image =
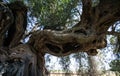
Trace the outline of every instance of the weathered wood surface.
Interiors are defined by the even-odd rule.
[[[48,30],[37,31],[33,33],[32,34],[29,41],[25,44],[21,44],[20,41],[22,38],[25,32],[27,24],[27,8],[22,2],[18,1],[15,2],[10,4],[6,4],[0,3],[0,72],[1,74],[4,69],[3,76],[45,76],[45,73],[48,73],[45,68],[44,63],[45,65],[44,55],[47,53],[52,54],[56,56],[64,56],[69,55],[69,54],[83,51],[88,53],[90,55],[96,55],[97,51],[95,50],[106,47],[107,42],[106,41],[106,34],[116,34],[115,31],[109,32],[107,31],[109,27],[115,23],[116,21],[120,20],[120,7],[119,9],[120,4],[120,0],[100,0],[100,3],[96,6],[93,7],[91,3],[92,3],[91,0],[82,0],[83,4],[83,12],[81,16],[81,21],[72,28],[67,30],[60,31]]]

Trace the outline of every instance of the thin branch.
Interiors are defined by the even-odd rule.
[[[114,32],[116,31],[112,32],[114,31],[109,31],[105,34],[110,35],[120,36],[120,32]]]
[[[92,1],[90,0],[82,0],[83,8],[82,12],[83,10],[82,15],[82,19],[85,18],[83,19],[87,19],[91,16],[90,15],[92,8]]]
[[[23,38],[24,39],[31,35],[33,32],[37,31],[37,29],[40,24],[38,22],[37,24],[33,26],[32,30],[24,35]]]

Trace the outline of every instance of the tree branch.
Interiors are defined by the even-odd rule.
[[[100,2],[97,6],[93,7],[92,8],[92,4],[91,0],[82,0],[83,4],[83,11],[81,21],[77,24],[71,29],[64,31],[54,31],[48,30],[38,31],[34,33],[33,34],[31,37],[29,42],[27,43],[35,47],[35,49],[39,52],[45,53],[49,53],[57,56],[66,55],[77,52],[84,51],[88,53],[88,54],[95,55],[90,53],[96,53],[96,49],[107,47],[106,46],[107,41],[106,43],[105,37],[107,33],[106,33],[109,27],[115,23],[116,21],[120,20],[120,7],[119,9],[120,4],[120,0],[116,0],[114,1],[117,3],[112,2],[115,0],[107,0],[106,1],[100,0]]]
[[[5,4],[1,3],[0,4],[0,46],[3,46],[4,42],[5,35],[7,31],[13,22],[14,18],[12,12],[9,8],[9,6],[8,8]]]
[[[102,40],[100,41],[99,39],[97,42],[97,38],[98,39],[96,35],[86,36],[81,34],[69,33],[64,33],[56,31],[46,30],[42,31],[38,31],[34,33],[33,34],[31,37],[29,42],[27,43],[31,45],[39,52],[52,54],[58,56],[62,56],[69,55],[69,54],[83,51],[87,51],[86,52],[91,49],[97,49],[97,48],[106,46],[106,43]]]
[[[26,29],[27,23],[27,8],[24,4],[24,3],[20,1],[16,1],[10,4],[8,4],[9,8],[11,9],[13,14],[14,14],[14,22],[13,22],[8,30],[8,36],[6,38],[5,42],[5,46],[13,47],[19,44],[21,39],[22,39],[23,36]]]
[[[88,20],[89,20],[91,14],[92,6],[92,1],[90,0],[82,0],[83,7],[82,12],[83,10],[81,20],[82,22]]]
[[[105,34],[110,35],[120,36],[120,32],[110,31],[109,31]]]

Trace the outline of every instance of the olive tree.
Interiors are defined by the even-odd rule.
[[[24,36],[27,26],[27,17],[28,7],[21,1],[15,1],[11,3],[8,3],[0,2],[0,74],[1,72],[3,76],[44,76],[47,72],[46,68],[45,67],[45,62],[44,55],[47,53],[57,56],[65,56],[74,53],[81,52],[85,52],[89,55],[95,55],[98,53],[97,50],[98,49],[106,47],[107,42],[106,39],[106,35],[108,34],[115,35],[119,36],[119,32],[115,32],[114,27],[112,31],[108,31],[108,28],[113,26],[116,21],[120,20],[120,0],[99,0],[99,2],[95,5],[93,5],[92,0],[81,0],[82,2],[82,13],[80,17],[82,19],[71,28],[67,29],[62,29],[58,30],[47,27],[49,29],[39,30],[35,31],[30,34],[30,38],[27,43],[22,43],[20,42],[21,40]],[[70,1],[74,2],[70,4],[72,4],[77,3],[73,0]],[[46,23],[54,24],[55,23],[49,22]],[[55,18],[53,12],[53,16],[49,16]],[[63,24],[58,26],[66,25],[61,23],[61,24]],[[68,19],[66,18],[62,18],[66,20]],[[55,0],[51,0],[51,2],[53,1]],[[65,7],[69,7],[71,6],[67,6]],[[33,12],[35,11],[31,11],[31,13]],[[42,16],[41,14],[40,17]],[[58,20],[60,19],[55,19]]]

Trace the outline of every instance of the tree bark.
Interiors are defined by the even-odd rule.
[[[110,26],[120,19],[120,15],[119,13],[120,7],[119,9],[120,1],[118,0],[114,0],[104,1],[100,0],[100,2],[96,7],[92,7],[91,0],[82,0],[83,4],[83,13],[81,17],[81,21],[77,24],[71,29],[63,31],[58,31],[48,30],[38,31],[32,34],[32,35],[28,43],[31,45],[33,45],[36,50],[38,50],[42,48],[44,50],[41,52],[45,53],[49,53],[58,56],[66,55],[77,52],[84,51],[88,53],[90,56],[90,54],[93,55],[97,54],[96,48],[97,49],[106,47],[106,39],[105,41],[107,31]]]
[[[82,51],[87,53],[90,55],[96,55],[97,53],[96,49],[98,49],[106,47],[107,42],[106,42],[105,38],[108,28],[117,21],[120,20],[120,7],[119,9],[120,4],[120,0],[100,0],[100,2],[97,6],[93,7],[92,4],[91,0],[82,0],[83,4],[83,13],[81,17],[81,21],[77,24],[71,29],[61,31],[47,30],[37,31],[33,33],[32,34],[28,43],[24,44],[20,44],[20,41],[26,29],[27,21],[26,22],[27,16],[27,8],[22,2],[18,1],[15,2],[10,4],[4,4],[0,3],[0,13],[0,73],[3,73],[3,76],[45,76],[46,71],[45,66],[44,55],[47,53],[57,56],[64,56],[68,55],[72,53],[80,52]]]
[[[97,69],[97,65],[94,57],[90,56],[88,56],[89,68],[90,66],[89,70],[89,74],[88,72],[89,76],[99,76],[98,70]]]

